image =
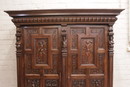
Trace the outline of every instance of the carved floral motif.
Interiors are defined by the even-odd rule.
[[[82,63],[85,64],[93,64],[93,57],[94,53],[93,55],[94,49],[94,48],[93,44],[94,46],[93,39],[81,39],[81,43],[80,41],[81,45],[81,53]]]
[[[79,80],[73,80],[72,85],[72,87],[86,87],[86,80],[80,79],[81,80],[77,79]]]
[[[40,80],[38,79],[28,79],[27,82],[26,87],[40,87]]]
[[[36,55],[37,59],[36,57],[36,63],[39,64],[46,64],[47,62],[48,52],[47,54],[48,50],[48,40],[44,38],[45,39],[40,39],[36,40],[36,43],[37,45],[35,49],[36,49]]]
[[[92,79],[91,82],[91,87],[104,87],[104,83],[103,79]]]
[[[52,80],[45,80],[45,87],[58,87],[58,80],[50,79]]]

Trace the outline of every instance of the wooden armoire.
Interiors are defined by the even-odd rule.
[[[4,11],[7,13],[12,17],[13,17],[12,21],[16,26],[16,43],[17,65],[18,83],[18,87],[112,87],[113,83],[113,43],[114,45],[113,38],[113,23],[117,20],[116,16],[123,10],[121,9],[57,9],[55,10],[31,10],[9,11]]]

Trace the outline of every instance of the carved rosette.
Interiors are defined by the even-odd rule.
[[[16,31],[16,49],[17,49],[16,53],[17,57],[21,57],[20,56],[22,53],[22,32],[21,28],[17,28]]]

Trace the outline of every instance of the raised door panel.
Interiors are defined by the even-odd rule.
[[[24,86],[27,87],[61,87],[61,58],[60,49],[61,49],[59,36],[60,32],[60,27],[58,26],[25,26],[27,27],[23,27],[24,33],[24,62],[25,60],[24,69],[25,82]]]
[[[67,76],[68,86],[66,87],[108,87],[107,84],[108,78],[108,74],[107,72],[108,68],[107,64],[108,62],[107,55],[108,57],[107,52],[108,51],[107,49],[108,45],[106,44],[107,42],[107,26],[88,25],[87,25],[72,25],[68,26],[68,32],[69,30],[68,37],[69,37],[68,42],[68,47],[69,45],[68,52],[67,64],[66,66],[70,68],[67,68]]]

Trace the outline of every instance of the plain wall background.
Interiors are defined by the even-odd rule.
[[[115,8],[119,9],[121,8],[125,9],[118,17],[118,19],[115,24],[114,27],[114,42],[115,40],[114,49],[114,87],[129,87],[130,85],[130,52],[127,52],[128,40],[128,1],[130,0],[0,0],[0,87],[17,87],[17,74],[16,76],[17,71],[16,66],[15,43],[16,42],[15,37],[15,33],[16,33],[14,24],[11,21],[11,17],[10,17],[5,13],[2,11],[7,10],[18,10],[37,9],[67,9],[71,8],[75,9],[77,8],[90,9],[94,8],[97,9],[105,9],[109,8],[113,9]]]

